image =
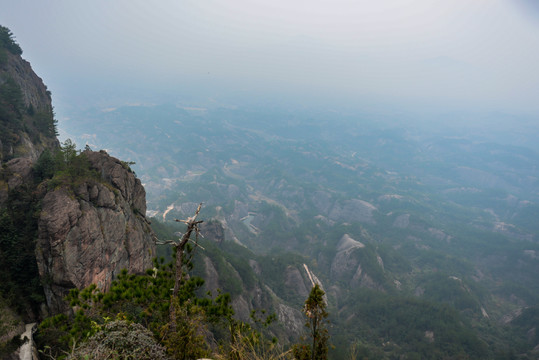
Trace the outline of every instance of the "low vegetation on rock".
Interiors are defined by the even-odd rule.
[[[151,332],[139,324],[122,320],[115,320],[101,326],[98,331],[66,358],[72,360],[84,360],[88,359],[99,360],[113,359],[124,360],[130,359],[149,360],[165,360],[169,359],[164,348],[158,344]]]

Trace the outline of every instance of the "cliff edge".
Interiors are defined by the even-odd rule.
[[[41,78],[32,70],[30,63],[21,57],[22,51],[18,45],[13,39],[11,32],[6,28],[0,25],[0,162],[5,162],[15,158],[28,158],[35,162],[44,149],[57,149],[59,144],[56,138],[56,121],[54,117],[51,95]]]
[[[9,29],[0,25],[0,275],[3,280],[0,286],[0,302],[21,316],[24,321],[33,321],[44,315],[42,304],[46,302],[50,315],[68,310],[68,305],[62,300],[71,287],[83,288],[93,283],[106,290],[117,273],[125,268],[132,273],[142,272],[151,266],[155,251],[152,231],[146,218],[146,199],[145,190],[128,165],[104,152],[85,151],[81,153],[75,150],[75,145],[69,142],[72,147],[61,147],[56,137],[57,133],[50,93],[42,81],[33,71],[29,63],[21,57],[22,51]]]
[[[83,288],[93,283],[106,290],[116,275],[125,267],[131,273],[141,273],[152,266],[152,259],[155,255],[155,246],[153,242],[153,233],[145,216],[146,211],[145,192],[141,183],[124,163],[103,151],[97,152],[87,150],[82,154],[88,159],[91,169],[99,173],[100,179],[89,178],[81,180],[74,186],[61,186],[47,192],[42,201],[42,207],[38,222],[38,238],[36,248],[36,256],[40,277],[45,280],[43,285],[48,307],[54,314],[66,310],[66,305],[63,298],[71,288]]]

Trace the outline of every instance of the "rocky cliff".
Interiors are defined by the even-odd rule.
[[[58,148],[53,110],[50,93],[40,77],[35,74],[30,64],[22,58],[20,47],[10,39],[9,30],[1,26],[0,35],[3,40],[0,44],[0,161],[7,161],[14,158],[29,158],[35,162],[44,149]]]
[[[56,127],[50,93],[42,81],[33,71],[29,63],[21,58],[22,51],[7,28],[0,26],[0,268],[3,284],[0,288],[0,297],[27,320],[38,318],[40,297],[44,297],[50,313],[58,313],[68,308],[62,299],[71,287],[81,288],[95,282],[100,288],[106,289],[116,274],[124,268],[133,273],[142,272],[151,266],[151,260],[155,255],[152,231],[145,217],[146,209],[145,189],[127,165],[103,152],[86,151],[80,156],[73,146],[70,156],[76,161],[72,163],[64,159],[69,153],[63,153],[56,136]],[[48,154],[47,162],[43,159],[42,154]]]
[[[42,207],[38,223],[38,237],[36,249],[36,255],[39,273],[44,282],[44,289],[48,307],[53,312],[61,312],[67,308],[63,298],[71,288],[83,288],[93,283],[102,289],[107,289],[116,275],[125,268],[132,273],[142,273],[152,265],[152,259],[155,255],[155,249],[152,237],[153,233],[145,216],[146,209],[145,192],[140,180],[120,161],[103,152],[84,151],[84,155],[88,158],[91,168],[98,171],[101,180],[87,178],[72,187],[62,186],[47,192],[42,201]]]
[[[304,332],[304,317],[300,310],[312,286],[305,266],[290,265],[286,266],[275,265],[273,260],[262,257],[263,265],[257,261],[258,256],[242,246],[226,240],[224,226],[218,221],[214,220],[202,227],[201,231],[205,239],[210,241],[204,243],[204,249],[198,253],[195,259],[195,275],[201,276],[205,280],[204,291],[215,295],[222,291],[230,293],[232,297],[231,304],[238,319],[245,322],[252,322],[251,315],[254,310],[257,316],[263,316],[262,309],[276,315],[278,322],[269,329],[270,333],[284,343],[297,341],[298,337]]]

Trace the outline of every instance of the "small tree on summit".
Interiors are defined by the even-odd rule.
[[[311,339],[310,344],[296,344],[293,348],[293,353],[296,360],[324,360],[328,358],[328,346],[329,334],[326,326],[328,314],[326,310],[326,304],[324,300],[325,293],[317,283],[312,289],[304,305],[303,311],[307,318],[305,326],[309,328],[309,335]]]
[[[12,53],[13,54],[17,55],[21,55],[22,54],[22,50],[15,40],[13,34],[10,29],[4,26],[0,25],[0,49],[5,49]]]

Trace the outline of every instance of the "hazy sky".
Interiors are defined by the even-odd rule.
[[[227,95],[272,96],[301,101],[340,101],[358,105],[373,101],[445,108],[460,107],[539,113],[539,7],[536,0],[308,0],[155,0],[98,0],[86,1],[60,0],[0,0],[0,23],[13,31],[24,52],[23,56],[30,62],[52,91],[54,99],[61,103],[71,98],[84,98],[87,102],[119,99],[136,101],[162,92],[179,99],[194,94],[200,99],[225,99]]]

